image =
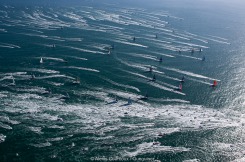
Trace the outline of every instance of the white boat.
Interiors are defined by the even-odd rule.
[[[40,62],[42,65],[43,61],[43,58],[41,57]]]

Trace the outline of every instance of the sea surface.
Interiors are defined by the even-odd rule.
[[[143,161],[180,162],[245,161],[244,108],[245,104],[245,14],[240,3],[207,1],[194,2],[185,0],[181,2],[163,2],[154,5],[109,3],[87,3],[74,6],[15,4],[0,3],[0,161],[72,161]],[[212,87],[214,79],[219,83],[216,87]],[[182,83],[182,91],[177,89]],[[184,75],[185,82],[180,82]],[[155,74],[156,80],[151,80]],[[147,93],[148,99],[143,98]]]

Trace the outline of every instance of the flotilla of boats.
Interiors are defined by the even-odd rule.
[[[182,92],[183,88],[183,84],[185,81],[185,76],[183,76],[178,87],[178,88],[174,89],[181,92]],[[111,46],[104,47],[104,50],[108,51],[109,56],[111,54],[111,50],[114,50],[115,47],[113,43]],[[72,85],[80,85],[80,79],[77,77],[75,81],[72,82]],[[138,98],[138,100],[148,100],[148,93],[146,93],[145,96]],[[148,80],[148,82],[155,82],[157,81],[156,76],[154,73],[152,79]],[[60,99],[69,99],[70,97],[68,93],[65,94],[67,95],[63,95]],[[15,80],[13,76],[12,77],[12,83],[9,84],[9,86],[16,86]],[[131,98],[129,97],[126,105],[130,105],[133,103]],[[217,84],[217,80],[214,80],[212,85],[211,86],[211,87],[215,87],[219,84]],[[153,73],[154,71],[152,66],[150,66],[148,71],[147,72]],[[44,64],[44,59],[45,58],[41,57],[39,62],[40,64]],[[119,102],[117,98],[113,101],[106,104],[111,104]],[[162,55],[157,61],[157,62],[162,63],[163,61]],[[52,93],[50,89],[49,90],[44,92],[43,94],[50,94]],[[31,74],[31,78],[29,79],[33,80],[36,78],[34,74]],[[68,63],[68,61],[62,58],[63,62]],[[136,37],[133,37],[133,42],[137,41],[136,40]],[[56,48],[56,45],[54,44],[53,43],[52,48]],[[193,48],[191,51],[192,55],[195,51]],[[205,61],[205,56],[203,56],[202,61]],[[201,52],[203,51],[201,47],[199,50],[199,52]],[[158,39],[158,34],[157,35],[156,33],[155,38]],[[181,53],[181,50],[177,51],[180,53]]]

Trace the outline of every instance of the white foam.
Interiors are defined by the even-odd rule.
[[[76,78],[64,75],[48,75],[50,76],[45,76],[35,77],[35,79],[43,79],[56,78],[66,78],[74,80]]]
[[[63,86],[65,84],[63,83],[59,83],[55,82],[47,81],[48,84],[56,86]]]
[[[180,91],[169,88],[168,88],[157,83],[149,82],[149,84],[157,88],[167,91],[178,94],[183,95],[185,95],[185,93],[180,92]]]
[[[101,77],[104,81],[105,80],[110,83],[114,85],[126,88],[126,89],[130,89],[134,90],[138,92],[139,92],[141,91],[137,88],[133,86],[121,84],[119,83],[117,83],[109,79]]]
[[[5,43],[1,43],[0,41],[0,47],[11,48],[21,48],[21,47],[13,44]]]
[[[147,46],[135,43],[127,42],[126,41],[114,40],[114,42],[120,43],[128,45],[140,47],[147,48],[149,47]]]
[[[183,74],[190,76],[204,79],[215,80],[220,81],[220,80],[208,77],[198,74],[197,74],[190,72],[177,69],[168,67],[161,67],[161,68],[172,71]]]
[[[198,159],[192,159],[188,160],[184,160],[183,162],[200,162],[200,160]]]
[[[42,129],[41,127],[27,127],[33,132],[39,134],[43,134]]]
[[[173,42],[181,44],[187,45],[191,47],[198,47],[205,48],[209,48],[209,47],[201,45],[194,44],[192,43],[188,43],[177,41],[173,41]]]
[[[51,142],[55,142],[60,141],[64,139],[63,137],[58,137],[54,138],[48,138],[47,141]]]
[[[191,58],[197,60],[203,60],[201,58],[193,57],[194,56],[182,55],[175,55],[181,57]]]
[[[207,35],[214,38],[221,39],[225,41],[228,41],[228,39],[217,36],[209,35]]]
[[[86,60],[84,61],[88,60],[88,59],[80,57],[72,56],[70,56],[68,57],[80,60]]]
[[[84,39],[80,38],[63,38],[68,41],[73,41],[80,42]]]
[[[141,74],[132,72],[125,70],[121,70],[123,71],[133,75],[137,76],[141,78],[143,78],[147,80],[151,80],[152,78],[147,77]]]
[[[5,116],[0,116],[0,121],[11,124],[16,125],[16,124],[20,124],[20,122],[13,120],[9,119],[9,117]]]
[[[170,84],[158,81],[154,82],[149,82],[152,78],[147,77],[141,74],[136,73],[124,70],[121,70],[126,72],[134,75],[135,75],[142,78],[146,79],[146,81],[142,83],[145,83],[160,89],[174,93],[178,94],[185,95],[185,94],[179,91],[173,90],[175,89],[179,88],[178,87],[171,85]],[[166,87],[160,84],[163,84],[167,86],[169,87]],[[172,88],[167,88],[170,87]]]
[[[188,80],[190,80],[201,83],[205,84],[210,86],[214,84],[213,83],[207,82],[200,80],[199,80],[192,78],[188,77]]]
[[[0,43],[0,47],[3,48],[14,48],[14,47],[6,45],[1,45]]]
[[[158,61],[157,57],[155,56],[148,55],[144,54],[133,54],[133,56],[135,56],[148,59],[156,61]]]
[[[45,143],[32,144],[29,145],[39,148],[48,147],[52,145],[50,142],[43,142]]]
[[[45,69],[32,68],[28,69],[30,68],[27,68],[23,70],[29,71],[42,73],[49,74],[57,74],[61,72],[55,70]]]
[[[132,152],[126,152],[126,156],[125,154],[124,156],[134,157],[140,155],[148,154],[150,153],[154,153],[169,152],[174,153],[183,152],[187,152],[191,150],[188,148],[183,147],[179,147],[165,146],[153,145],[153,142],[147,143],[145,142],[136,146],[136,151]]]
[[[76,69],[86,71],[97,72],[101,72],[98,70],[89,68],[81,67],[71,66],[67,66],[69,67],[63,67],[65,68]]]
[[[55,129],[64,129],[64,126],[52,125],[53,126],[48,126],[48,128]]]
[[[146,70],[146,67],[149,67],[149,65],[135,64],[131,62],[127,62],[120,59],[116,57],[115,57],[118,61],[125,65],[129,66],[130,67],[136,68],[142,70]]]
[[[0,92],[0,98],[2,98],[9,97],[5,94],[1,94]]]
[[[228,40],[225,39],[219,40],[211,38],[200,36],[198,37],[200,37],[211,41],[223,44],[227,44],[229,45],[232,44],[226,41]],[[219,37],[219,39],[220,39],[220,38]]]
[[[168,98],[170,99],[151,99],[151,100],[159,102],[169,102],[182,103],[190,103],[190,101],[183,100],[179,99],[172,99]]]
[[[6,129],[11,130],[12,128],[12,127],[6,124],[3,124],[1,121],[0,123],[0,127]]]
[[[5,29],[0,28],[0,32],[7,32],[7,30]]]
[[[79,48],[70,46],[63,46],[61,47],[65,47],[76,50],[83,52],[86,52],[96,54],[105,54],[105,53],[98,51],[94,51],[86,49]]]
[[[62,62],[67,62],[65,60],[61,58],[47,57],[41,57],[44,59],[48,60],[52,60]],[[40,59],[40,58],[39,57],[39,59]]]

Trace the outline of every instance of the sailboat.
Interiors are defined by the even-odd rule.
[[[115,99],[113,101],[105,103],[107,104],[105,105],[114,104],[118,102],[118,101],[117,97],[115,97]]]
[[[13,76],[12,79],[12,83],[9,84],[9,86],[16,86],[15,80]]]
[[[163,62],[161,61],[163,60],[161,56],[159,59],[159,62]]]
[[[110,49],[114,49],[114,44],[112,44],[110,48]]]
[[[32,81],[33,80],[35,79],[35,75],[33,73],[31,76]]]
[[[65,93],[67,94],[59,98],[62,99],[70,99],[70,97],[68,93]]]
[[[77,85],[80,84],[80,79],[77,77],[76,81],[72,82],[73,85]]]
[[[153,140],[152,145],[154,146],[156,146],[154,145],[159,146],[161,143],[157,141],[155,143],[155,140]]]
[[[43,64],[43,58],[41,56],[40,63]]]
[[[192,55],[194,53],[194,49],[192,49],[191,51]]]
[[[181,83],[185,82],[185,77],[183,76],[180,82],[183,82]]]
[[[131,105],[132,103],[132,101],[130,97],[128,99],[128,105]]]
[[[48,95],[52,93],[52,92],[50,88],[48,90],[43,92],[42,94],[44,95]]]
[[[178,91],[182,91],[182,84],[180,83],[178,88],[177,89]]]
[[[139,100],[148,100],[148,93],[146,92],[145,96],[139,98]]]
[[[212,87],[216,87],[218,84],[216,80],[214,80],[213,83]]]
[[[148,82],[155,82],[156,80],[156,75],[154,74],[152,79],[148,80]]]
[[[149,67],[149,72],[152,72],[153,70],[152,66]]]
[[[202,61],[205,61],[205,56],[203,56]]]
[[[154,73],[152,81],[156,81],[156,77]]]

